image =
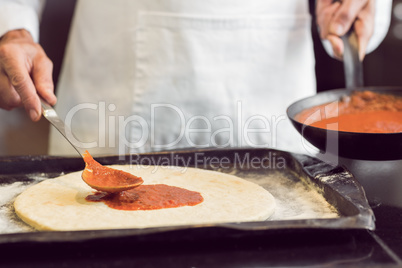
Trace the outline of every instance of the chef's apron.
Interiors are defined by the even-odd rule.
[[[291,126],[286,116],[286,107],[294,101],[315,93],[314,58],[310,29],[311,23],[307,0],[285,0],[277,1],[255,0],[206,0],[145,0],[133,1],[85,0],[77,3],[58,89],[58,102],[56,109],[73,131],[72,142],[78,141],[94,155],[122,154],[186,148],[225,147],[266,147],[297,152],[305,152],[301,137]],[[52,127],[50,141],[50,153],[59,155],[76,154],[70,145]]]

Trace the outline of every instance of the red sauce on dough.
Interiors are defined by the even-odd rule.
[[[84,155],[84,160],[86,164],[86,168],[83,173],[83,178],[86,183],[90,184],[90,186],[97,190],[101,190],[95,186],[104,187],[118,187],[130,185],[143,183],[143,179],[132,174],[123,171],[110,168],[102,165],[93,159],[91,155],[86,151]]]
[[[143,182],[142,178],[138,177],[126,172],[103,166],[93,159],[91,155],[86,151],[84,155],[84,160],[86,163],[86,168],[83,173],[82,177],[86,183],[98,191],[92,195],[88,195],[86,198],[87,201],[98,202],[103,202],[110,207],[114,209],[125,210],[150,210],[166,208],[171,208],[185,206],[193,206],[202,202],[203,198],[200,193],[173,186],[169,186],[164,184],[148,185],[140,185],[135,188],[127,190],[118,189],[118,187],[136,184],[140,184]]]
[[[167,208],[172,208],[184,206],[193,206],[202,202],[203,198],[200,193],[173,186],[162,184],[158,184],[154,185],[141,185],[133,189],[116,193],[97,192],[92,195],[88,195],[86,198],[87,201],[96,202],[103,202],[108,206],[114,209],[123,210],[151,210]]]
[[[340,131],[353,132],[376,133],[393,133],[402,132],[402,98],[391,95],[380,94],[369,91],[354,92],[350,97],[344,98],[337,102],[324,104],[307,109],[296,115],[295,119],[302,123],[321,128]]]

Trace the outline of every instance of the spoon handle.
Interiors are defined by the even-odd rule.
[[[362,63],[359,58],[359,46],[357,36],[354,30],[352,25],[348,32],[342,37],[342,39],[344,46],[343,61],[346,87],[348,90],[353,89],[364,86],[363,77],[363,67]]]
[[[71,130],[59,117],[56,112],[51,105],[48,104],[44,99],[40,98],[42,109],[42,114],[64,137],[83,158],[83,155],[85,146],[74,137]]]

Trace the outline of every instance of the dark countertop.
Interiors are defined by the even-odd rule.
[[[353,266],[362,265],[366,266],[370,265],[382,267],[401,264],[402,250],[401,231],[402,213],[400,209],[384,206],[383,209],[376,209],[378,220],[378,229],[374,232],[359,230],[300,230],[284,232],[257,232],[252,236],[243,237],[237,233],[224,239],[202,239],[202,234],[195,240],[187,240],[183,237],[175,238],[173,234],[163,241],[154,241],[152,236],[138,244],[138,241],[120,240],[91,243],[67,243],[59,244],[51,243],[41,246],[39,251],[25,245],[9,247],[1,250],[4,267],[20,266],[35,267],[70,266],[125,267],[135,266],[142,267],[238,267],[297,266],[327,266],[348,265]],[[383,222],[384,218],[391,217],[400,224],[388,224]],[[21,253],[17,259],[15,252]],[[400,218],[393,218],[398,214]]]
[[[375,266],[379,267],[392,266],[402,266],[402,195],[398,194],[402,191],[402,161],[384,162],[361,162],[342,160],[342,164],[346,165],[365,188],[370,203],[376,217],[376,231],[308,229],[272,231],[257,231],[250,235],[244,236],[239,230],[215,229],[216,236],[204,236],[203,229],[194,229],[188,238],[174,232],[163,234],[144,236],[138,239],[112,239],[78,243],[42,243],[39,248],[32,244],[16,244],[0,246],[0,266],[5,267],[84,267],[155,267],[250,267],[285,266],[289,267],[310,266]],[[221,236],[222,232],[226,232],[222,240]]]

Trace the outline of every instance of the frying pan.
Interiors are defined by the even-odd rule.
[[[296,115],[306,109],[323,104],[336,101],[345,96],[349,96],[354,90],[367,90],[380,93],[402,96],[402,87],[363,87],[362,64],[358,57],[358,44],[356,35],[353,31],[349,31],[342,39],[344,44],[344,65],[346,88],[342,89],[335,89],[319,93],[313,96],[298,101],[290,105],[287,110],[287,114],[296,130],[309,142],[316,147],[322,152],[327,152],[347,158],[363,160],[397,160],[402,159],[402,132],[396,133],[362,133],[330,130],[313,127],[295,120]]]

